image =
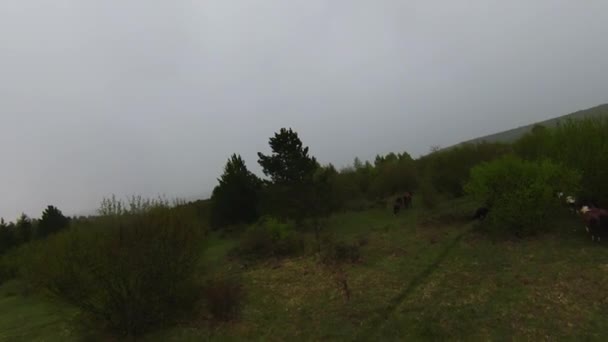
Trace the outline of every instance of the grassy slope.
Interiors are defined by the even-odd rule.
[[[572,119],[575,120],[592,117],[608,117],[608,104],[598,106],[579,111],[552,119],[516,128],[490,135],[474,139],[462,143],[460,144],[469,143],[476,143],[484,141],[489,142],[501,142],[510,143],[515,141],[527,133],[531,131],[535,124],[539,124],[547,127],[551,127],[557,125],[561,121]]]
[[[59,341],[74,340],[78,334],[70,323],[76,312],[75,310],[45,298],[31,295],[25,296],[21,294],[19,283],[15,281],[11,281],[4,284],[0,287],[0,341]]]
[[[428,220],[425,215],[414,212],[396,218],[382,210],[337,215],[332,219],[329,230],[344,239],[369,241],[362,249],[363,262],[343,267],[353,294],[351,300],[347,301],[336,281],[335,271],[319,265],[314,257],[305,257],[251,266],[242,272],[249,298],[239,322],[210,326],[201,319],[185,325],[149,335],[146,340],[152,341],[245,340],[393,340],[397,337],[415,339],[502,339],[509,336],[518,339],[582,339],[603,340],[608,334],[608,248],[591,244],[582,230],[572,231],[579,223],[567,218],[556,234],[526,241],[494,243],[471,232],[471,226],[463,223],[442,224],[440,220]],[[22,297],[10,289],[14,283],[0,286],[0,340],[78,340],[69,323],[73,311],[58,311],[58,305],[39,297]],[[201,268],[236,267],[224,257],[234,242],[213,237]],[[458,203],[450,203],[437,211],[444,213],[457,209]]]

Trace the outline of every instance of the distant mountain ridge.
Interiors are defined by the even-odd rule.
[[[455,145],[454,146],[470,143],[491,142],[499,142],[510,143],[515,141],[527,133],[530,132],[535,125],[541,125],[547,127],[551,127],[556,126],[559,122],[571,119],[576,120],[593,117],[608,117],[608,104],[603,104],[598,106],[568,114],[558,117],[524,126],[489,135],[465,141]]]

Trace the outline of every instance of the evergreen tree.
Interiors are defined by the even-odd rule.
[[[2,253],[16,245],[15,233],[14,224],[11,223],[7,224],[2,217],[0,220],[0,253]]]
[[[314,172],[319,166],[315,158],[310,156],[308,147],[304,147],[296,132],[284,128],[268,140],[273,153],[268,156],[258,152],[259,162],[265,175],[270,178],[269,186],[265,188],[263,201],[265,212],[294,219],[299,222],[307,216],[311,188]]]
[[[318,166],[316,159],[308,155],[309,147],[303,147],[302,141],[299,138],[297,133],[290,129],[282,128],[279,133],[275,133],[275,136],[270,138],[269,143],[272,150],[272,154],[268,156],[258,152],[259,159],[259,163],[263,169],[264,174],[269,177],[276,184],[288,185],[310,181],[315,170]]]
[[[16,227],[18,238],[21,243],[25,243],[30,241],[32,237],[33,229],[33,225],[31,219],[23,212],[19,218],[16,223]]]
[[[57,232],[68,227],[69,223],[69,218],[65,217],[61,211],[57,208],[51,205],[49,205],[43,212],[40,220],[38,226],[38,233],[41,237],[45,237]]]
[[[223,226],[241,223],[250,223],[254,221],[258,218],[258,197],[261,186],[261,180],[248,170],[243,159],[239,155],[233,154],[226,164],[222,175],[219,180],[219,185],[215,187],[211,198],[212,202],[211,217],[212,225],[217,226]]]

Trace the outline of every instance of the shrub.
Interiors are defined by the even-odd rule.
[[[157,207],[143,213],[108,216],[86,226],[76,226],[54,236],[40,245],[27,273],[30,281],[62,299],[75,305],[83,312],[104,322],[107,327],[124,334],[137,335],[155,325],[169,322],[176,315],[190,307],[196,294],[193,272],[199,256],[200,228],[192,224],[190,219],[176,214],[169,208]]]
[[[240,312],[244,298],[244,291],[240,280],[236,277],[221,276],[208,281],[205,287],[204,292],[205,301],[210,314],[215,320],[224,321],[228,321],[237,318]]]
[[[297,254],[303,249],[303,241],[300,235],[296,232],[292,223],[288,222],[282,222],[275,218],[271,217],[264,217],[257,224],[250,226],[244,234],[235,252],[241,256],[258,258],[281,257]]]
[[[486,223],[488,228],[495,232],[507,233],[522,237],[545,231],[551,224],[550,215],[561,207],[554,194],[559,190],[564,191],[575,191],[580,177],[577,173],[560,165],[547,160],[537,162],[525,161],[513,156],[507,156],[495,161],[484,163],[473,168],[471,172],[471,180],[466,186],[467,192],[483,203],[492,207]]]
[[[17,253],[18,249],[13,249],[0,257],[0,284],[1,284],[16,277],[19,269],[16,252]]]
[[[583,120],[569,121],[561,124],[553,130],[549,146],[551,158],[581,172],[581,191],[579,195],[596,199],[601,205],[608,206],[608,160],[608,118],[592,118]]]
[[[510,151],[511,147],[508,145],[500,143],[494,143],[482,142],[474,144],[469,143],[442,150],[435,151],[417,160],[417,164],[419,174],[430,180],[432,187],[442,194],[447,194],[453,197],[461,197],[464,193],[463,185],[467,182],[470,169],[481,162],[493,160],[504,155]]]
[[[434,209],[438,204],[441,198],[437,190],[435,189],[430,180],[423,180],[420,185],[418,191],[418,198],[420,198],[422,204],[425,208],[430,209]]]
[[[361,257],[360,248],[360,243],[353,244],[342,241],[336,241],[331,237],[326,237],[323,242],[323,246],[321,250],[321,259],[324,264],[328,264],[355,263],[359,261]]]
[[[579,171],[582,175],[580,192],[577,197],[593,198],[603,205],[608,204],[608,182],[604,181],[608,178],[608,119],[604,117],[589,117],[581,120],[568,120],[558,123],[557,127],[547,128],[540,126],[535,126],[533,130],[515,142],[514,149],[521,157],[530,160],[538,160],[542,158],[548,158]],[[605,107],[594,114],[599,115],[608,113]]]

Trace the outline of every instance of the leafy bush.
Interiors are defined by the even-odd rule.
[[[560,208],[559,200],[554,196],[557,191],[574,191],[577,187],[580,177],[576,172],[547,160],[535,162],[522,160],[513,156],[505,156],[497,161],[483,163],[473,168],[471,172],[471,180],[466,186],[466,191],[482,203],[486,203],[491,209],[486,222],[488,228],[495,232],[509,233],[521,237],[545,231],[551,224],[550,215]]]
[[[504,155],[511,150],[511,146],[500,143],[491,143],[484,142],[475,144],[466,144],[457,146],[447,149],[439,150],[422,157],[416,161],[419,174],[430,180],[432,186],[437,192],[455,197],[461,197],[464,193],[463,186],[468,180],[470,169],[474,166],[485,161],[491,161]]]
[[[551,140],[547,145],[549,146],[549,154],[552,159],[579,171],[582,176],[580,197],[587,197],[596,199],[601,205],[608,206],[608,160],[608,118],[596,119],[569,121],[561,124],[552,131]]]
[[[18,273],[19,269],[19,264],[17,260],[17,249],[13,249],[0,257],[0,284],[1,284],[16,277]]]
[[[559,123],[556,127],[550,128],[535,126],[533,130],[514,143],[514,150],[523,158],[530,160],[538,160],[544,158],[550,158],[555,161],[578,171],[582,174],[580,192],[577,197],[593,199],[604,205],[608,205],[608,182],[604,181],[608,178],[608,119],[595,117],[579,120],[569,120]]]
[[[281,257],[297,254],[303,249],[303,241],[299,234],[295,231],[293,224],[288,222],[282,222],[275,218],[271,217],[266,217],[261,219],[258,223],[249,227],[242,237],[236,249],[236,253],[241,256],[258,258]]]
[[[32,257],[25,273],[31,282],[81,309],[85,313],[104,322],[107,327],[124,334],[137,335],[155,325],[169,322],[171,318],[190,307],[197,292],[193,272],[200,254],[200,227],[193,225],[191,220],[165,207],[155,207],[145,213],[125,214],[101,218],[85,226],[75,226],[50,238],[42,243]]]
[[[406,153],[399,155],[390,154],[385,157],[377,157],[376,162],[376,175],[370,185],[370,191],[373,196],[378,197],[382,197],[406,191],[411,191],[417,188],[417,179],[415,161]]]
[[[237,318],[242,306],[244,298],[244,291],[240,279],[233,277],[221,276],[207,282],[204,291],[204,296],[209,312],[214,319],[221,321],[228,321]]]
[[[418,194],[417,198],[420,198],[422,204],[425,208],[429,209],[433,209],[437,206],[441,199],[441,196],[435,188],[430,180],[424,179],[426,180],[421,181],[417,194]]]

